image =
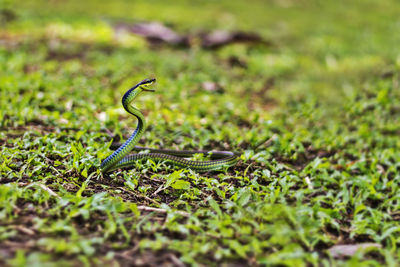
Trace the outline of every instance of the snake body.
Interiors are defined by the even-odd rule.
[[[115,151],[102,162],[101,167],[101,172],[106,173],[121,168],[128,168],[134,165],[137,160],[150,159],[156,161],[164,161],[183,168],[189,168],[198,172],[205,172],[233,166],[237,163],[238,159],[237,155],[235,153],[228,151],[210,151],[198,150],[194,151],[180,150],[162,150],[135,146],[145,130],[146,124],[143,114],[138,109],[131,105],[135,98],[143,91],[155,91],[148,88],[149,86],[155,82],[155,79],[145,79],[137,84],[126,92],[122,99],[122,105],[126,111],[137,118],[138,122],[136,129],[128,139]],[[186,159],[193,156],[195,154],[201,154],[210,156],[211,160],[201,161],[190,160]],[[147,150],[151,153],[142,153],[130,154],[128,153],[133,150],[138,151]]]

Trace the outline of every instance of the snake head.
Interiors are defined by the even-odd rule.
[[[124,95],[122,99],[122,103],[126,110],[126,108],[128,103],[132,101],[141,91],[145,91],[154,92],[155,90],[148,88],[157,80],[153,78],[150,79],[146,79],[140,82],[128,90]],[[136,90],[136,89],[140,89],[141,90]]]
[[[146,79],[142,81],[136,85],[138,87],[144,91],[148,91],[152,92],[156,91],[153,89],[149,89],[149,87],[157,80],[154,78],[149,78],[151,79]]]

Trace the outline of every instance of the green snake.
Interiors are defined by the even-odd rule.
[[[138,122],[136,129],[130,137],[115,151],[101,163],[101,172],[106,173],[118,169],[132,167],[137,160],[150,159],[157,162],[164,161],[182,168],[188,168],[198,172],[205,172],[229,167],[235,165],[238,160],[237,154],[229,151],[209,151],[199,150],[195,151],[177,150],[162,150],[135,146],[144,132],[146,127],[146,123],[143,114],[136,108],[131,105],[135,98],[143,91],[155,92],[148,87],[155,82],[155,79],[145,79],[137,84],[126,92],[122,99],[122,105],[126,111],[137,118]],[[201,154],[210,156],[211,160],[199,161],[185,159],[191,157],[196,154]],[[133,150],[138,151],[146,150],[150,153],[144,153],[128,154]]]

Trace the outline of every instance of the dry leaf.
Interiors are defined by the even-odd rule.
[[[200,39],[202,48],[217,48],[228,44],[242,42],[260,43],[261,44],[270,45],[270,42],[265,41],[261,36],[255,33],[236,31],[231,32],[222,30],[216,30],[209,33],[191,33],[185,35],[177,33],[169,27],[159,22],[153,21],[155,22],[140,23],[134,24],[120,23],[113,26],[116,31],[123,30],[144,37],[152,44],[166,43],[171,45],[175,45],[189,47],[191,44],[190,39]],[[243,62],[238,63],[246,68],[246,66]]]
[[[205,48],[217,48],[228,44],[240,42],[248,42],[265,44],[269,45],[269,42],[267,42],[259,35],[254,33],[240,32],[241,31],[232,32],[217,30],[210,33],[203,35],[202,40],[202,46]]]
[[[202,89],[209,92],[224,93],[224,88],[218,84],[214,82],[210,81],[206,81],[201,84]]]
[[[328,251],[331,255],[331,256],[336,258],[343,257],[349,257],[354,255],[357,251],[364,250],[371,248],[381,248],[381,245],[377,243],[360,243],[358,244],[340,245],[336,245],[328,249]]]
[[[154,44],[161,43],[165,43],[175,45],[182,45],[187,46],[189,45],[188,38],[184,36],[178,34],[170,28],[158,22],[150,22],[148,23],[139,23],[131,25],[125,24],[117,24],[114,28],[117,30],[126,30],[137,35],[144,37],[151,43]]]

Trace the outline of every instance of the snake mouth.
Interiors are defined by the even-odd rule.
[[[150,78],[152,79],[146,79],[140,82],[138,85],[143,91],[154,92],[156,91],[153,89],[151,89],[147,88],[152,85],[156,80],[155,78]]]

